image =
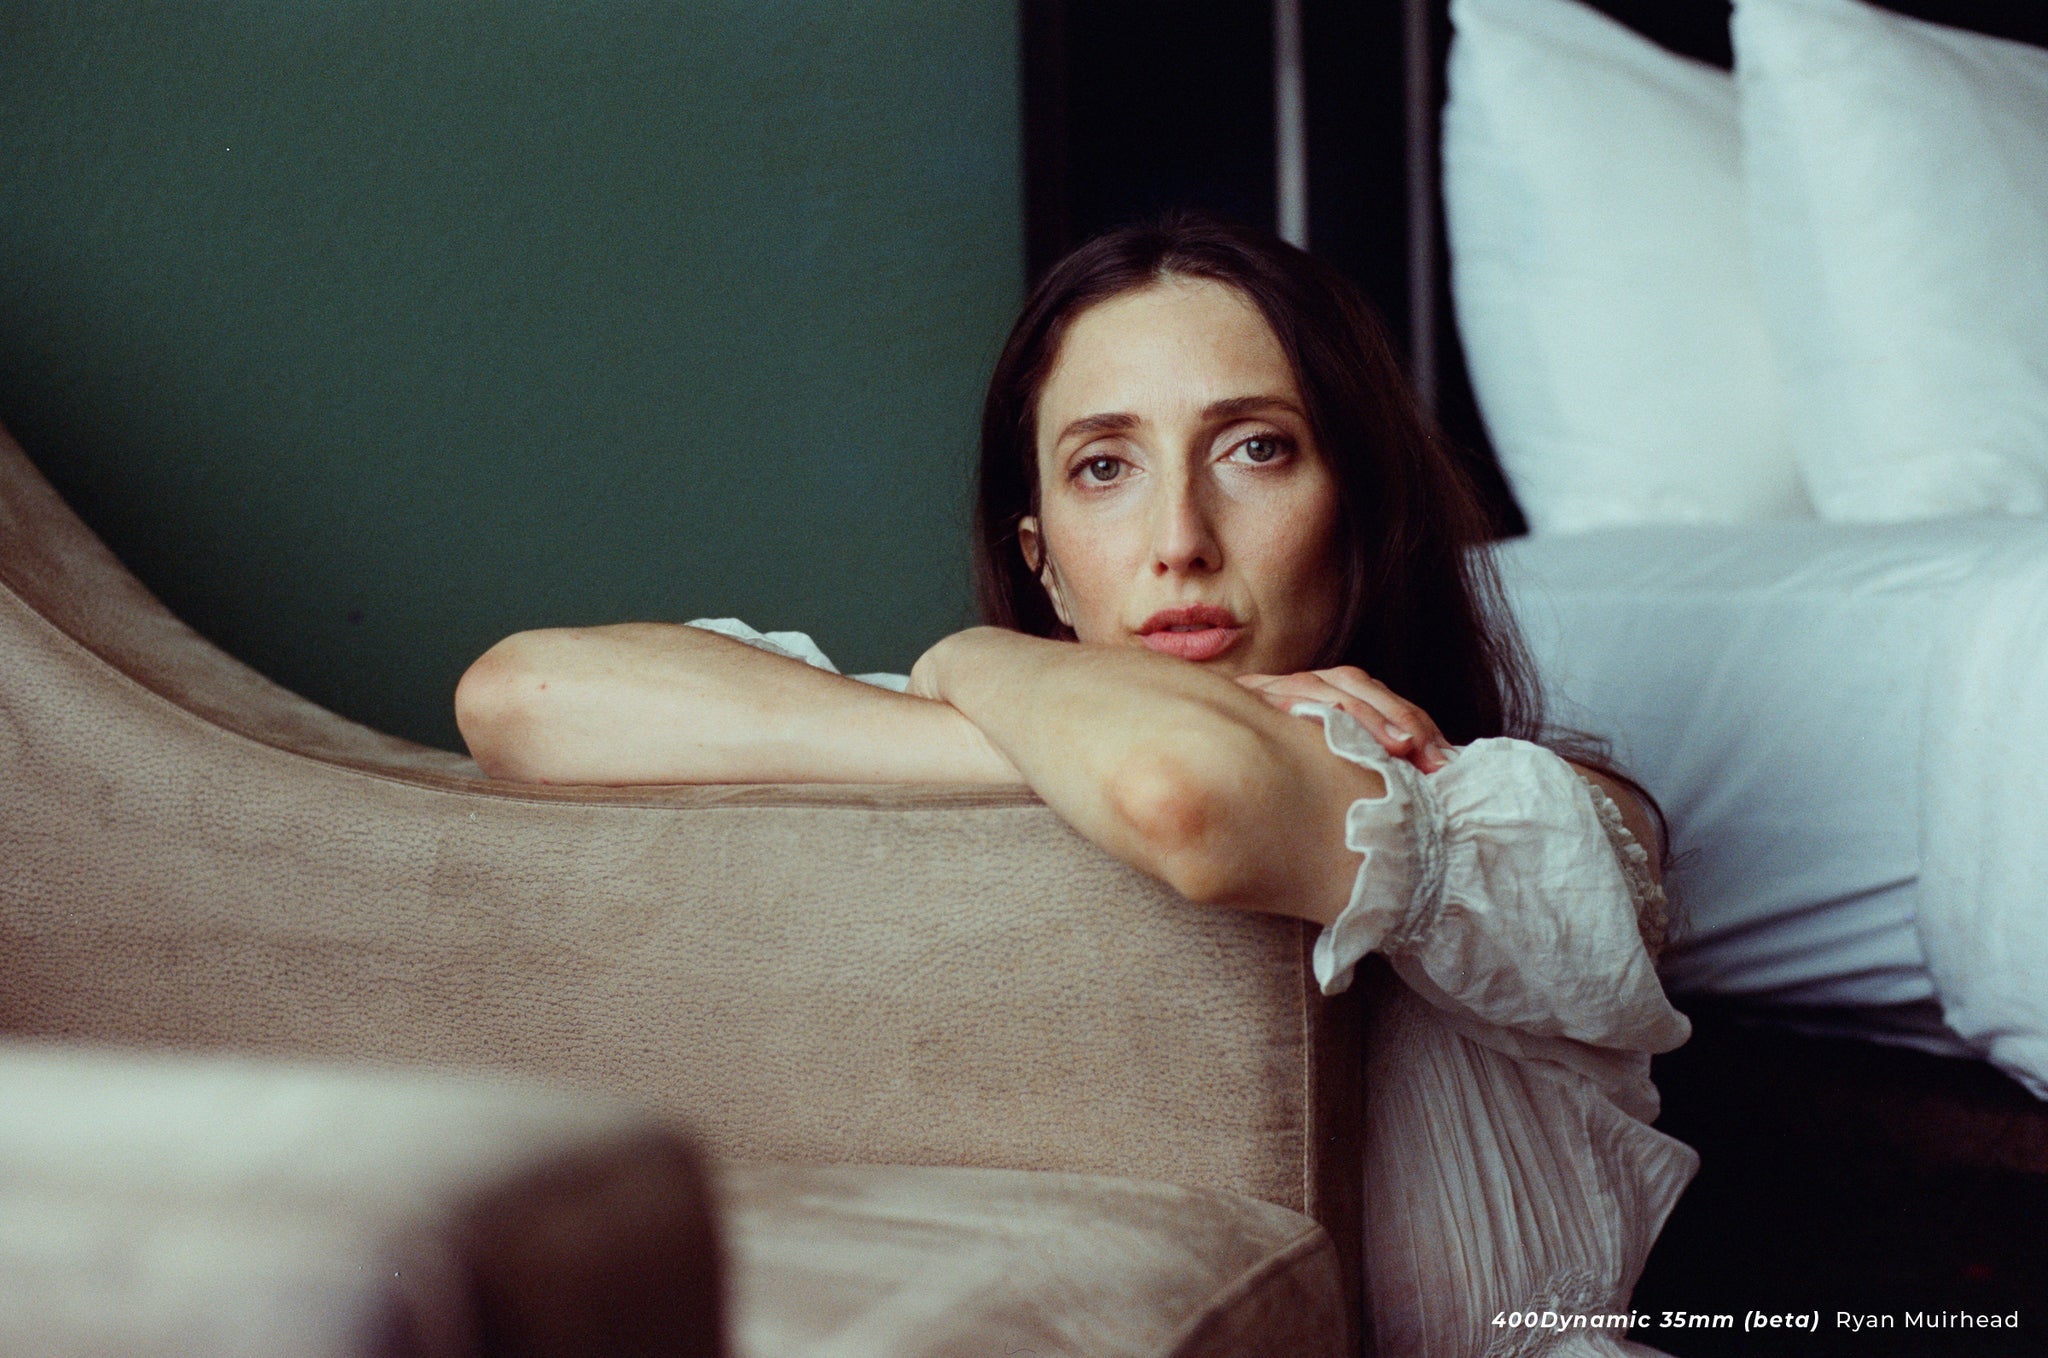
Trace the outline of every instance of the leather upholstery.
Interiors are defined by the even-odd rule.
[[[613,1092],[689,1122],[715,1157],[738,1160],[995,1167],[1134,1177],[1233,1192],[1308,1214],[1335,1240],[1350,1314],[1357,1315],[1360,1102],[1356,1002],[1321,998],[1309,969],[1310,929],[1294,921],[1194,907],[1083,841],[1028,793],[906,787],[547,788],[480,781],[468,761],[364,730],[275,687],[190,632],[135,583],[0,434],[0,1034],[442,1064],[532,1075]]]

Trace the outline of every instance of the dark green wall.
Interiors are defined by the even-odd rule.
[[[464,665],[501,634],[540,625],[722,614],[811,631],[847,669],[905,668],[929,641],[965,622],[967,479],[979,387],[1022,288],[1015,5],[921,0],[586,3],[333,0],[97,4],[36,0],[0,10],[0,419],[122,558],[196,628],[285,685],[378,728],[458,748],[448,697]]]

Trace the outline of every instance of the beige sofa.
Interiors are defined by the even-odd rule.
[[[730,1342],[734,1354],[1331,1354],[1355,1351],[1359,1300],[1359,1008],[1317,994],[1303,925],[1190,905],[1080,839],[1033,797],[999,789],[805,787],[545,788],[484,781],[467,760],[368,731],[271,685],[172,618],[69,511],[13,443],[0,434],[0,1036],[485,1071],[625,1100],[693,1133],[713,1163],[729,1260]]]

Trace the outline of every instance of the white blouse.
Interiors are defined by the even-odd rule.
[[[1608,1320],[1623,1318],[1651,1245],[1699,1162],[1695,1151],[1648,1125],[1659,1109],[1648,1057],[1682,1044],[1690,1025],[1665,999],[1643,933],[1662,929],[1663,897],[1612,801],[1546,748],[1509,738],[1476,741],[1430,776],[1391,756],[1350,716],[1324,704],[1297,703],[1293,712],[1322,719],[1332,752],[1383,774],[1386,796],[1355,801],[1346,815],[1346,845],[1364,855],[1347,908],[1317,939],[1313,962],[1326,994],[1344,989],[1367,952],[1385,956],[1398,983],[1381,972],[1366,1025],[1365,1284],[1376,1353],[1383,1355],[1600,1355],[1653,1353]]]
[[[1305,701],[1291,711],[1321,720],[1332,753],[1381,773],[1387,793],[1355,801],[1346,813],[1346,845],[1363,856],[1346,910],[1317,938],[1312,961],[1325,994],[1345,990],[1370,952],[1390,964],[1371,973],[1366,1039],[1364,1170],[1365,1293],[1374,1351],[1385,1358],[1556,1357],[1655,1353],[1627,1337],[1630,1294],[1661,1226],[1699,1163],[1695,1151],[1648,1126],[1659,1109],[1648,1058],[1685,1042],[1690,1025],[1666,1000],[1643,938],[1662,928],[1663,896],[1613,802],[1549,750],[1517,739],[1480,739],[1429,776],[1388,754],[1348,713]],[[832,666],[807,635],[757,632],[732,618],[693,623],[831,670]],[[901,675],[856,676],[900,691]]]

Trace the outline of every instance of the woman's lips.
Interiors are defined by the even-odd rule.
[[[1246,628],[1231,611],[1212,603],[1195,603],[1160,610],[1147,619],[1138,632],[1140,642],[1154,652],[1194,661],[1207,661],[1233,648]]]
[[[1221,655],[1234,646],[1245,629],[1241,626],[1210,626],[1196,630],[1182,631],[1163,629],[1141,634],[1138,638],[1144,646],[1156,652],[1194,661],[1205,661]]]

